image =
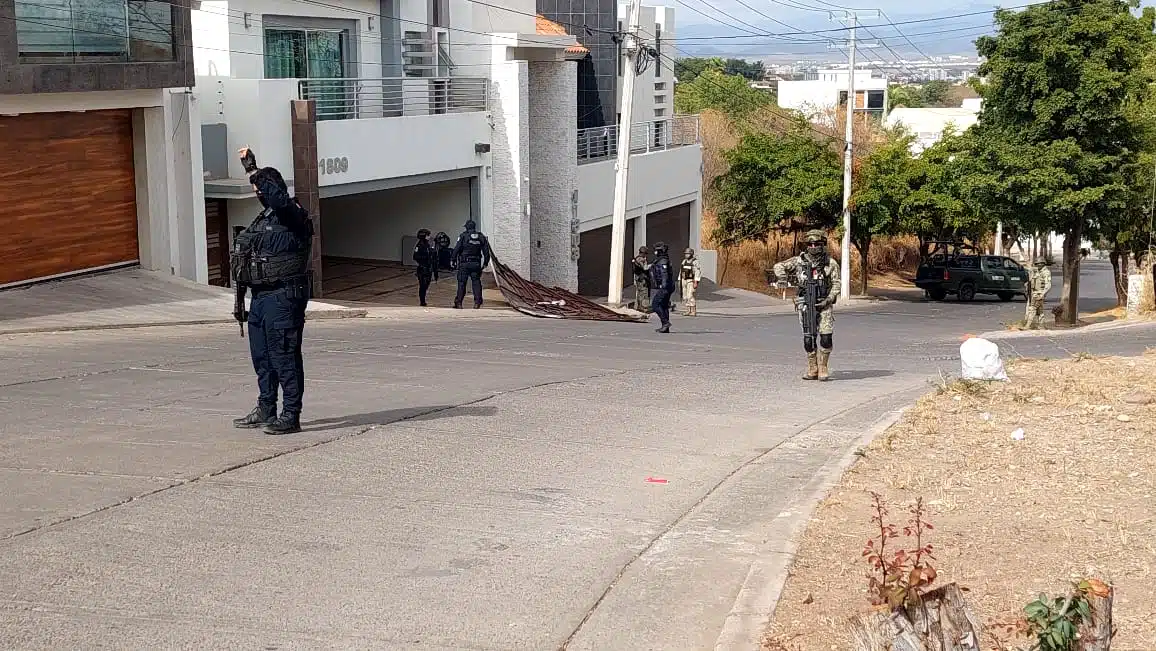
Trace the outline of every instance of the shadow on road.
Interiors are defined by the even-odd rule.
[[[829,378],[834,381],[855,380],[859,380],[876,378],[893,376],[895,372],[888,370],[853,370],[849,371],[832,371]]]
[[[350,427],[362,427],[376,425],[384,425],[404,420],[422,421],[465,416],[493,416],[497,411],[495,407],[487,406],[468,406],[440,405],[435,406],[407,408],[381,411],[314,420],[303,424],[302,431],[309,432]]]

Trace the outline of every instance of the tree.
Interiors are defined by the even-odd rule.
[[[910,85],[896,85],[889,88],[889,110],[900,107],[909,108],[919,108],[924,106],[923,94],[918,86]]]
[[[749,62],[741,59],[726,59],[724,72],[729,75],[738,75],[752,81],[760,81],[764,78],[766,73],[764,65],[762,61]]]
[[[901,231],[901,220],[905,207],[923,180],[921,165],[912,157],[910,149],[914,136],[901,132],[892,132],[884,143],[876,147],[866,156],[854,178],[856,187],[852,195],[852,213],[851,240],[860,254],[862,286],[862,294],[867,294],[869,269],[868,259],[871,243],[875,236],[893,234]]]
[[[977,73],[989,81],[980,88],[985,101],[977,128],[978,160],[986,164],[980,189],[1001,213],[1020,220],[1021,224],[1064,233],[1063,294],[1058,319],[1074,325],[1078,316],[1080,242],[1091,226],[1127,205],[1127,169],[1133,164],[1141,142],[1125,115],[1128,104],[1148,94],[1147,74],[1140,64],[1154,43],[1153,24],[1156,13],[1149,7],[1138,17],[1130,11],[1138,6],[1138,0],[1054,0],[1018,11],[996,11],[997,35],[976,40],[977,52],[985,60]]]
[[[982,211],[980,202],[971,195],[965,181],[975,169],[969,152],[970,140],[968,133],[957,134],[949,127],[938,141],[923,151],[915,161],[913,190],[904,203],[901,212],[901,231],[919,236],[921,246],[921,257],[927,256],[929,243],[934,240],[957,240],[967,237],[976,238],[993,230],[994,221]]]
[[[941,80],[934,80],[926,83],[920,88],[920,92],[924,106],[933,107],[941,107],[948,106],[950,101],[950,95],[952,86],[949,82]]]
[[[744,136],[736,147],[724,154],[729,170],[716,178],[712,188],[716,202],[717,223],[711,238],[718,246],[727,247],[749,240],[764,240],[774,228],[787,228],[797,222],[814,227],[832,227],[841,211],[842,173],[840,161],[830,144],[811,130],[805,119],[799,117],[781,133],[752,133]]]
[[[693,57],[679,58],[675,62],[674,75],[679,84],[683,84],[693,82],[697,76],[701,74],[704,70],[711,69],[719,71],[724,71],[726,67],[726,63],[722,58],[716,57],[707,58]]]
[[[762,107],[772,105],[772,97],[767,93],[751,87],[745,77],[734,75],[728,75],[714,68],[706,68],[689,83],[679,83],[675,90],[675,107],[677,112],[698,114],[707,109],[718,109],[733,119],[741,119]]]

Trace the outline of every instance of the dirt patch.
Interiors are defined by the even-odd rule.
[[[939,584],[955,581],[969,589],[968,599],[985,622],[1015,618],[1041,591],[1050,595],[1066,592],[1074,576],[1097,576],[1115,584],[1114,620],[1119,630],[1112,649],[1156,649],[1156,411],[1156,392],[1150,380],[1156,370],[1156,354],[1132,358],[1076,358],[1054,361],[1019,360],[1008,365],[1009,383],[949,385],[923,398],[898,424],[870,445],[818,509],[805,534],[767,636],[763,649],[811,651],[853,648],[846,625],[847,618],[869,609],[866,593],[868,567],[860,555],[871,534],[870,491],[881,493],[892,506],[892,515],[901,527],[908,505],[921,495],[930,507]],[[1012,437],[1022,427],[1022,441]],[[995,648],[990,638],[983,648]]]

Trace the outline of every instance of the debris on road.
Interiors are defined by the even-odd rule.
[[[545,318],[631,322],[646,323],[649,319],[648,315],[635,312],[618,311],[594,302],[579,295],[557,287],[549,288],[525,279],[492,256],[493,273],[499,289],[509,305],[517,311],[533,316]]]
[[[804,535],[765,639],[764,650],[817,651],[854,648],[848,622],[869,610],[867,574],[870,570],[861,557],[864,541],[878,535],[879,527],[872,523],[871,491],[879,493],[892,505],[910,504],[922,496],[935,529],[932,535],[938,586],[953,583],[968,588],[968,601],[986,625],[981,649],[1027,647],[1025,638],[1010,639],[996,623],[1025,617],[1025,608],[1042,594],[1055,595],[1070,590],[1072,578],[1100,576],[1111,582],[1114,593],[1113,625],[1119,629],[1111,647],[1125,649],[1150,648],[1156,632],[1156,404],[1135,395],[1156,373],[1156,350],[1135,358],[1083,358],[1052,361],[1016,360],[1007,366],[1015,384],[959,381],[921,399],[900,422],[875,441],[818,508]],[[1034,436],[1008,446],[1007,422]],[[993,414],[992,420],[976,420],[976,413]],[[903,521],[907,513],[895,508],[894,518]],[[1002,635],[1000,648],[991,635]]]

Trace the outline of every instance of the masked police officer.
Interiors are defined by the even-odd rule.
[[[656,332],[663,333],[669,333],[671,324],[670,320],[671,298],[675,288],[675,275],[669,259],[668,248],[665,243],[659,242],[654,245],[653,249],[656,259],[649,269],[650,281],[652,296],[652,311],[658,315],[660,320],[660,327]]]
[[[482,287],[481,276],[482,270],[490,263],[490,246],[485,235],[476,230],[476,223],[472,220],[468,220],[464,226],[465,230],[459,237],[452,254],[452,259],[457,270],[457,293],[454,305],[454,309],[461,309],[465,296],[467,279],[471,281],[475,309],[482,307]]]
[[[413,252],[413,259],[417,266],[416,275],[419,282],[419,301],[421,306],[427,306],[427,294],[431,281],[437,276],[437,255],[429,240],[430,230],[423,228],[417,232],[418,239]]]
[[[257,376],[259,391],[257,406],[248,416],[233,421],[237,428],[263,428],[266,434],[287,434],[299,431],[304,385],[302,338],[306,307],[311,291],[312,275],[310,265],[313,226],[307,211],[289,194],[282,175],[273,167],[258,168],[253,153],[245,147],[240,152],[242,163],[263,208],[249,227],[235,238],[231,256],[231,269],[236,293],[234,316],[241,324],[248,323],[251,359]],[[246,290],[252,293],[249,310],[243,309]],[[278,387],[283,399],[281,416],[277,415]]]

